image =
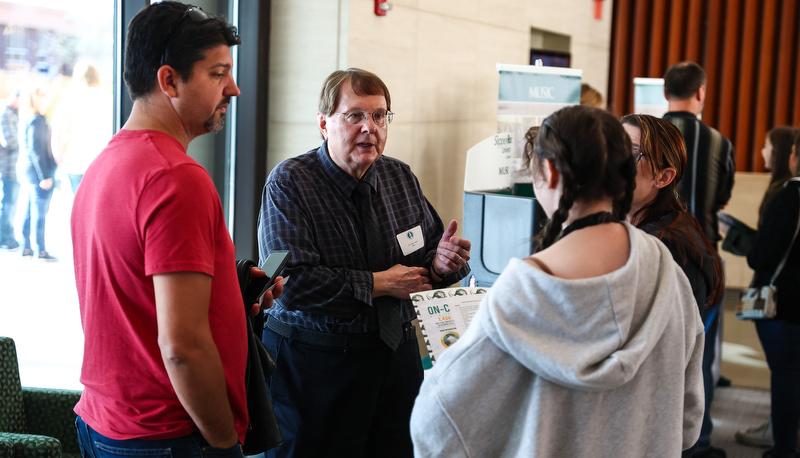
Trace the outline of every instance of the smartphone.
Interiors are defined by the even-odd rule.
[[[260,268],[265,272],[265,276],[252,279],[253,284],[247,289],[258,290],[257,301],[260,304],[265,293],[273,287],[275,279],[280,273],[291,256],[291,252],[287,250],[273,250]]]

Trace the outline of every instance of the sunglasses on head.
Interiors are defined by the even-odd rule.
[[[167,49],[174,35],[179,29],[185,18],[189,17],[192,22],[197,23],[203,22],[210,19],[207,13],[206,13],[199,7],[193,6],[189,6],[185,11],[168,36],[163,51],[161,55],[160,64],[165,65]]]

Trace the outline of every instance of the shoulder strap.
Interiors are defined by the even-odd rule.
[[[790,244],[787,248],[786,252],[784,256],[771,279],[770,286],[772,286],[783,268],[786,262],[791,251],[798,234],[800,231],[800,218],[799,216],[798,221],[792,240]],[[800,181],[796,177],[788,181]],[[798,192],[800,195],[800,187],[798,187]]]
[[[690,203],[690,210],[693,215],[697,214],[696,202],[697,186],[697,170],[698,156],[700,125],[700,120],[695,117],[694,121],[695,123],[695,129],[693,143],[692,171],[691,192],[689,197]]]

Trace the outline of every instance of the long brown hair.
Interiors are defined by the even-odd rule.
[[[632,154],[630,139],[617,119],[607,111],[592,107],[577,105],[563,108],[548,116],[537,130],[533,128],[526,134],[525,157],[536,174],[544,159],[548,159],[560,174],[563,181],[563,190],[558,206],[544,230],[537,251],[548,247],[556,241],[575,201],[581,199],[590,200],[608,197],[612,199],[613,215],[620,220],[624,220],[631,207],[636,174],[635,161]]]
[[[771,170],[771,174],[770,185],[780,181],[781,184],[795,176],[796,172],[790,169],[789,159],[792,151],[793,146],[800,130],[792,126],[781,126],[772,129],[767,132],[767,137],[772,145],[771,164],[766,164]]]
[[[685,170],[687,162],[687,156],[684,138],[678,129],[668,121],[648,115],[638,114],[625,115],[621,120],[622,123],[638,128],[641,132],[639,148],[652,175],[656,176],[662,170],[672,166],[676,171],[676,176],[670,183],[659,190],[654,199],[635,212],[631,218],[631,224],[640,229],[659,220],[666,215],[674,214],[675,218],[655,235],[660,239],[666,238],[673,241],[683,264],[688,264],[688,252],[706,251],[713,259],[713,289],[706,305],[710,306],[722,299],[724,292],[724,273],[721,261],[715,248],[709,241],[700,225],[681,202],[675,189]]]

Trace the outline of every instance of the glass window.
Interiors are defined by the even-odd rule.
[[[13,229],[0,240],[0,277],[3,291],[0,302],[0,334],[14,338],[20,363],[22,385],[80,389],[79,375],[83,349],[83,342],[74,277],[69,222],[74,190],[87,166],[113,135],[113,33],[114,3],[107,0],[13,0],[0,2],[0,103],[4,128],[0,139],[0,174],[2,179],[4,220]],[[43,184],[35,171],[36,167],[50,168],[49,157],[56,165],[53,181]],[[13,143],[19,144],[19,151],[9,151]]]
[[[114,61],[116,52],[121,55],[122,41],[115,42],[115,20],[123,32],[128,22],[147,2],[143,0],[0,0],[0,109],[16,111],[16,126],[7,135],[25,143],[21,135],[34,118],[45,119],[36,126],[45,126],[46,143],[57,166],[50,189],[38,197],[36,190],[43,186],[29,175],[31,163],[18,157],[31,157],[25,145],[16,157],[4,153],[5,138],[0,134],[0,177],[3,185],[0,194],[10,230],[0,238],[0,335],[14,337],[17,347],[22,385],[30,386],[80,389],[79,375],[83,350],[83,340],[74,275],[69,224],[73,197],[83,172],[112,136],[118,119],[124,123],[131,105],[120,76],[122,64]],[[209,171],[219,193],[229,228],[233,227],[233,145],[235,140],[237,100],[233,98],[223,131],[198,137],[190,145],[188,153]],[[236,23],[238,2],[202,0],[194,3],[210,13],[222,15]],[[37,240],[37,211],[44,214],[44,235]],[[238,73],[237,56],[234,52],[234,77]],[[248,230],[251,239],[255,227]]]
[[[217,191],[220,196],[228,227],[231,228],[231,179],[232,137],[234,129],[237,98],[233,97],[225,121],[225,125],[222,130],[216,133],[203,135],[193,140],[189,145],[188,154],[206,168],[213,180]],[[194,0],[192,4],[201,8],[208,13],[227,17],[229,22],[233,22],[228,1]],[[236,61],[236,53],[234,47],[234,65],[233,70],[235,78],[238,68]]]

